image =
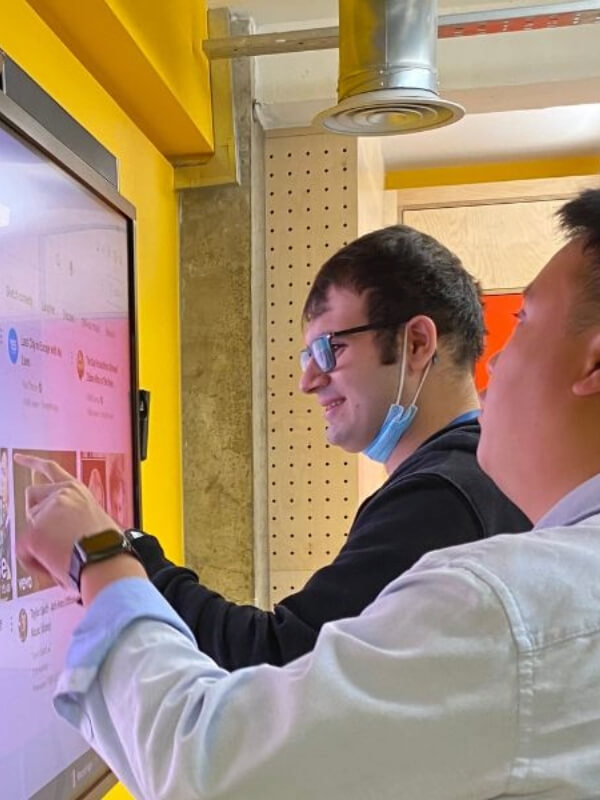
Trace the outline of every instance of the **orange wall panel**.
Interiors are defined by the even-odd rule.
[[[487,368],[490,357],[503,348],[510,337],[516,324],[516,319],[514,315],[518,312],[522,304],[522,293],[509,293],[507,294],[488,294],[483,296],[484,310],[484,318],[487,331],[484,354],[476,366],[475,378],[478,391],[486,389],[489,377]]]

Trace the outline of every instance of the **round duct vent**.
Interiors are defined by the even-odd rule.
[[[457,104],[442,100],[435,93],[392,89],[387,89],[358,94],[348,97],[333,108],[321,112],[314,121],[332,132],[358,136],[376,136],[400,134],[428,130],[441,127],[460,120],[464,115],[464,108]]]

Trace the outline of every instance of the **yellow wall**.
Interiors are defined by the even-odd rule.
[[[33,11],[25,0],[1,0],[0,47],[113,153],[119,158],[120,192],[137,208],[137,230],[136,237],[139,326],[139,363],[140,385],[152,391],[149,459],[142,466],[142,491],[145,528],[158,532],[172,558],[181,559],[182,549],[181,533],[182,527],[180,449],[180,407],[177,207],[173,184],[173,168]],[[120,787],[109,795],[114,800],[128,796]]]

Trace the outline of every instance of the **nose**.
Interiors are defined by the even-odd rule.
[[[489,358],[486,367],[489,376],[492,377],[493,373],[496,363],[500,355],[501,351],[497,351]]]
[[[313,358],[311,358],[305,370],[302,374],[300,379],[299,386],[300,391],[304,393],[309,393],[314,392],[326,385],[330,380],[329,375],[320,369]]]

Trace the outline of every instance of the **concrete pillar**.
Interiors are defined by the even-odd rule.
[[[266,478],[265,388],[264,275],[264,178],[262,129],[252,116],[252,59],[241,59],[233,61],[234,99],[239,150],[241,185],[227,185],[181,191],[181,331],[184,524],[186,564],[198,571],[204,583],[238,602],[260,602],[266,598]],[[249,33],[248,20],[232,20],[232,35]]]

